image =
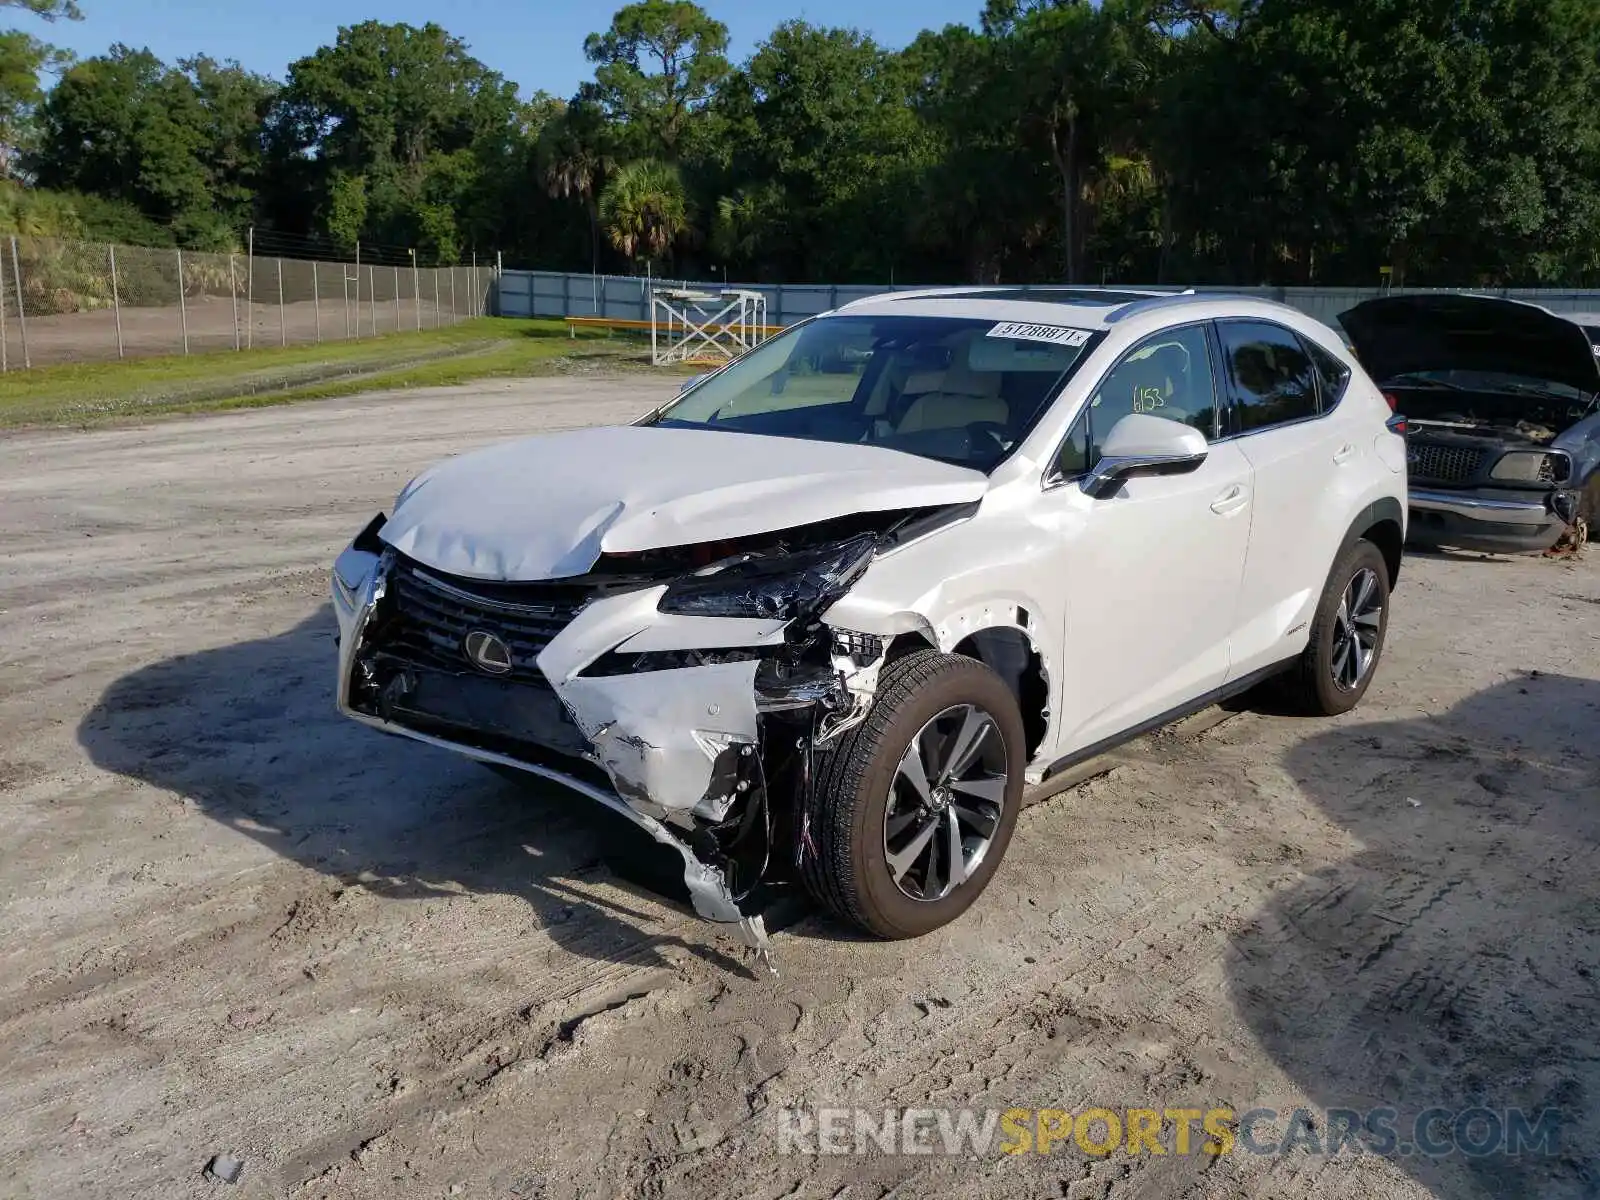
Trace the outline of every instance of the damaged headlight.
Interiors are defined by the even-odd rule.
[[[824,605],[848,589],[866,569],[878,543],[876,537],[865,535],[842,542],[789,554],[749,557],[715,565],[671,583],[657,606],[662,613],[711,617],[733,617],[790,620]]]

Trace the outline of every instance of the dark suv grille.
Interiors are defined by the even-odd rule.
[[[1412,440],[1408,447],[1408,464],[1410,477],[1448,482],[1465,482],[1474,478],[1480,470],[1487,452],[1473,447],[1429,443]]]
[[[464,640],[472,631],[488,632],[504,643],[510,651],[511,670],[497,677],[507,681],[544,685],[546,681],[535,663],[538,655],[584,606],[586,598],[578,589],[556,585],[499,585],[441,579],[404,560],[397,562],[388,577],[388,612],[372,635],[375,648],[415,664],[456,672],[474,669],[464,652]]]

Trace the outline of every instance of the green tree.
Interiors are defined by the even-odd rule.
[[[0,0],[0,7],[18,8],[51,22],[64,18],[71,20],[83,20],[83,15],[75,0]]]
[[[38,144],[27,160],[41,186],[79,191],[131,204],[154,222],[170,226],[185,243],[206,246],[228,244],[235,228],[247,220],[259,175],[258,122],[272,85],[234,65],[200,58],[171,69],[149,52],[116,45],[107,55],[85,60],[67,70],[38,111]]]
[[[358,245],[368,215],[368,201],[365,175],[335,172],[330,182],[323,224],[334,244],[344,253],[353,254]]]
[[[629,259],[641,264],[656,262],[666,257],[689,227],[689,208],[682,182],[675,167],[653,160],[639,160],[620,168],[610,179],[599,199],[599,219],[612,245]]]
[[[579,99],[566,106],[542,127],[538,151],[538,170],[550,198],[579,202],[587,219],[590,245],[589,264],[591,270],[598,271],[600,219],[598,209],[598,199],[605,175],[616,166],[609,149],[605,118],[598,105]]]
[[[933,144],[909,104],[913,80],[906,63],[857,31],[821,28],[793,20],[780,25],[726,85],[718,104],[734,188],[718,208],[722,244],[743,250],[743,261],[781,267],[785,273],[818,278],[883,278],[904,252],[921,176],[928,164]]]
[[[266,206],[276,225],[298,232],[326,231],[333,189],[340,176],[363,176],[367,203],[362,238],[399,246],[440,246],[478,232],[516,135],[519,107],[514,86],[472,56],[465,44],[434,23],[419,27],[371,22],[340,29],[335,44],[295,62],[268,120],[269,160],[279,181]],[[453,231],[446,235],[445,214]]]
[[[0,176],[9,177],[14,173],[17,155],[26,148],[32,134],[34,113],[45,96],[40,74],[61,69],[72,59],[70,55],[23,32],[15,30],[0,32]]]
[[[596,80],[579,91],[581,99],[598,104],[631,155],[656,156],[675,162],[687,151],[696,118],[729,73],[727,28],[690,0],[639,0],[617,11],[607,32],[591,34],[584,43],[585,56],[596,65]]]

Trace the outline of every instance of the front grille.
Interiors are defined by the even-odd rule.
[[[587,602],[582,590],[556,584],[486,584],[441,578],[401,559],[389,573],[385,609],[369,636],[371,645],[398,659],[457,673],[474,669],[463,648],[467,634],[481,630],[501,640],[510,652],[511,670],[497,677],[507,681],[547,686],[536,658]]]
[[[1408,461],[1409,473],[1412,478],[1460,483],[1476,478],[1486,456],[1485,450],[1472,447],[1414,441],[1408,444]]]

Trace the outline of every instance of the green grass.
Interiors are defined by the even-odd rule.
[[[626,368],[648,365],[648,354],[637,340],[586,331],[573,340],[561,320],[479,318],[446,328],[316,345],[57,366],[0,375],[0,428],[39,425],[82,425],[168,413],[208,411],[306,401],[394,388],[457,385],[482,379],[526,376],[599,366]]]

